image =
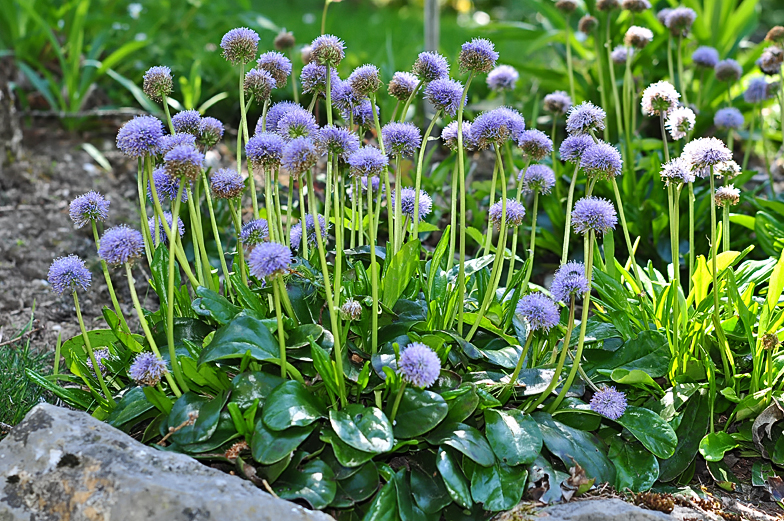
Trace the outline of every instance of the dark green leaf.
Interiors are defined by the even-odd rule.
[[[617,490],[624,490],[628,488],[635,492],[647,491],[652,487],[659,475],[659,465],[656,457],[647,450],[638,442],[628,442],[616,437],[611,444],[608,455],[614,464],[616,471],[616,477],[615,486]]]
[[[175,403],[167,419],[167,427],[178,429],[171,437],[172,441],[181,445],[185,445],[207,441],[212,435],[217,427],[221,411],[228,397],[228,393],[222,393],[212,399],[190,392],[186,392]],[[197,414],[195,422],[190,426],[185,423],[193,419],[193,414]]]
[[[672,481],[687,469],[696,456],[700,441],[708,430],[710,419],[707,394],[703,392],[692,395],[683,411],[681,420],[676,432],[678,443],[673,457],[660,461],[660,474],[659,479],[664,482]]]
[[[776,476],[776,473],[770,463],[758,460],[753,463],[751,477],[753,486],[758,487],[766,486],[768,478],[772,476]]]
[[[630,370],[639,369],[654,378],[665,376],[669,367],[670,353],[667,339],[664,334],[656,331],[642,331],[637,337],[626,342],[618,350],[611,352],[595,349],[586,351],[586,361],[583,366],[589,377],[600,369],[611,370],[619,368]]]
[[[405,244],[392,258],[388,263],[388,267],[382,279],[382,289],[381,302],[389,308],[393,307],[411,281],[416,271],[419,264],[419,256],[420,244],[418,240],[413,240]]]
[[[362,521],[399,521],[397,502],[397,497],[395,483],[391,480],[378,493],[369,507]]]
[[[476,409],[479,403],[479,398],[475,386],[471,385],[458,388],[450,397],[444,396],[450,409],[447,414],[446,421],[450,422],[462,422],[471,416]]]
[[[494,512],[511,509],[520,501],[524,488],[522,484],[527,480],[527,472],[524,467],[511,467],[497,461],[493,466],[487,467],[476,466],[471,478],[471,491],[474,501],[482,503],[485,509]]]
[[[169,414],[173,406],[172,399],[167,396],[156,388],[146,386],[142,388],[145,396],[158,410],[165,414]]]
[[[199,364],[219,360],[244,357],[246,352],[250,351],[250,355],[254,360],[261,361],[279,358],[279,345],[262,321],[248,316],[241,315],[216,331],[209,345],[205,347],[199,358]]]
[[[541,433],[537,424],[531,417],[516,409],[506,410],[488,409],[484,412],[487,439],[499,460],[509,466],[513,466],[531,463],[540,453],[543,443]]]
[[[267,465],[273,464],[285,458],[299,446],[311,433],[314,429],[316,425],[311,425],[304,427],[293,427],[280,431],[274,431],[269,429],[265,426],[263,421],[260,419],[256,421],[255,428],[251,443],[251,450],[254,459],[260,463]]]
[[[376,407],[364,407],[358,404],[350,404],[344,409],[339,411],[332,409],[329,413],[331,425],[340,439],[350,446],[361,451],[379,454],[391,450],[394,443],[394,438],[391,424],[384,413]]]
[[[711,462],[717,462],[722,460],[726,452],[730,451],[738,447],[738,444],[729,433],[723,432],[708,433],[700,442],[699,447],[699,451],[705,460]]]
[[[707,465],[709,472],[718,486],[725,490],[732,492],[736,491],[740,487],[741,483],[740,482],[730,469],[727,464],[722,461],[713,462],[709,461]]]
[[[322,432],[320,438],[323,441],[332,445],[333,451],[336,459],[342,466],[349,467],[357,467],[371,460],[375,454],[373,453],[360,451],[350,446],[341,440],[333,430],[329,429]]]
[[[448,410],[447,404],[439,394],[425,390],[406,388],[401,399],[394,425],[394,433],[397,438],[404,439],[414,438],[428,432],[434,428],[446,417]]]
[[[196,289],[197,298],[192,301],[192,308],[198,315],[203,316],[210,317],[222,325],[226,324],[234,318],[242,309],[229,302],[226,298],[207,288],[200,286]]]
[[[657,414],[650,410],[638,407],[628,406],[621,417],[615,421],[630,431],[647,449],[660,458],[665,459],[670,457],[674,454],[678,441],[677,437],[672,427]]]
[[[111,411],[106,421],[114,427],[118,427],[138,417],[153,408],[154,404],[148,400],[142,387],[133,387],[123,395],[122,399],[118,402],[116,407]]]
[[[295,499],[304,499],[315,509],[322,509],[328,506],[335,498],[337,487],[332,469],[321,460],[314,460],[303,465],[301,471],[290,467],[281,475],[274,485],[274,490],[279,497],[290,500]]]
[[[232,392],[230,401],[236,403],[243,410],[251,406],[256,399],[263,403],[273,390],[279,385],[285,381],[278,375],[273,375],[265,372],[258,371],[241,373],[235,376],[232,382]]]
[[[440,513],[446,506],[453,501],[444,483],[432,461],[428,458],[423,458],[419,461],[419,465],[411,468],[410,483],[413,496],[418,506],[423,512],[431,514]]]
[[[337,508],[347,508],[351,506],[355,503],[363,501],[369,498],[378,490],[379,481],[379,473],[374,463],[370,462],[364,465],[355,473],[345,479],[337,481],[337,488],[336,497],[330,505]]]
[[[314,395],[301,383],[294,381],[288,381],[276,387],[270,394],[263,409],[263,421],[270,429],[278,431],[287,429],[294,426],[304,426],[309,425],[318,419],[326,417],[326,409],[322,401]]]
[[[473,502],[470,491],[469,484],[464,475],[455,457],[443,447],[439,447],[436,457],[436,466],[441,475],[447,490],[452,499],[461,506],[465,508],[470,508]]]
[[[452,424],[442,425],[427,437],[427,441],[434,445],[447,445],[461,452],[480,465],[485,466],[493,465],[495,461],[495,456],[490,446],[482,433],[474,427],[461,423],[454,423]]]

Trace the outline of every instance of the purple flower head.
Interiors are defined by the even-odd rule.
[[[247,95],[252,96],[258,101],[263,102],[269,100],[272,89],[276,87],[276,81],[268,71],[262,69],[254,68],[246,73],[244,80],[244,91]]]
[[[289,270],[292,260],[291,250],[283,244],[272,242],[264,242],[256,246],[248,257],[248,265],[250,273],[258,279],[263,279],[267,277],[282,274]]]
[[[500,91],[508,90],[509,91],[513,91],[519,78],[519,74],[515,68],[508,65],[499,65],[488,73],[486,80],[488,86],[491,90]]]
[[[719,63],[719,53],[715,48],[707,46],[700,46],[692,53],[692,61],[695,66],[703,68],[713,68]]]
[[[86,267],[84,261],[75,255],[68,255],[70,256],[57,258],[51,264],[48,274],[48,281],[55,292],[61,295],[67,292],[72,292],[79,289],[84,290],[90,286],[91,282],[91,273]]]
[[[537,129],[529,129],[520,133],[517,138],[517,144],[527,158],[533,161],[539,161],[550,154],[553,149],[553,144],[551,139],[543,132]]]
[[[693,130],[696,120],[696,116],[690,108],[686,107],[677,107],[668,114],[665,124],[673,140],[678,140],[685,137]]]
[[[361,97],[367,96],[376,92],[379,88],[381,84],[379,69],[374,65],[368,64],[355,68],[348,78],[347,82],[356,96]]]
[[[345,56],[345,46],[343,41],[336,36],[327,34],[328,35],[322,35],[313,40],[310,46],[310,53],[313,60],[320,65],[329,65],[334,68],[337,67]]]
[[[358,320],[361,316],[362,312],[362,305],[354,299],[349,299],[340,307],[340,313],[343,320],[354,321]]]
[[[418,388],[426,388],[435,384],[439,377],[441,366],[440,360],[436,353],[428,346],[422,343],[415,342],[407,345],[405,349],[401,352],[398,367],[398,372],[406,383]]]
[[[241,195],[245,189],[244,178],[234,169],[222,168],[213,173],[211,177],[211,189],[216,198],[221,199],[232,199]]]
[[[318,153],[314,144],[309,138],[303,137],[297,137],[287,143],[283,149],[282,156],[282,164],[289,172],[292,177],[298,178],[303,173],[315,165],[318,158]]]
[[[671,183],[680,183],[685,184],[694,182],[695,176],[691,169],[690,164],[684,159],[680,157],[676,157],[662,165],[662,169],[660,175],[665,185],[667,186]]]
[[[668,28],[673,36],[687,36],[697,16],[696,12],[690,8],[681,6],[673,9],[668,13],[665,22],[666,27]]]
[[[93,222],[104,222],[108,216],[109,201],[104,198],[99,192],[91,191],[77,197],[70,203],[69,214],[76,227],[80,228]]]
[[[323,65],[319,65],[315,62],[311,62],[303,67],[300,78],[302,86],[302,92],[306,94],[318,94],[321,98],[326,98],[326,83],[327,77],[326,75],[327,67]],[[335,69],[331,67],[330,72],[330,88],[341,81]]]
[[[418,84],[418,80],[416,76],[408,72],[396,72],[388,84],[388,91],[390,95],[394,97],[399,101],[405,102],[414,92]]]
[[[302,106],[296,103],[287,101],[283,101],[273,104],[268,110],[266,118],[266,128],[261,128],[262,119],[259,119],[255,131],[257,133],[265,131],[270,132],[278,132],[278,123],[282,117],[292,110],[299,109],[304,110]]]
[[[557,306],[554,301],[542,293],[532,293],[522,297],[516,307],[516,313],[522,316],[526,321],[531,332],[540,331],[547,333],[560,322],[560,314]]]
[[[678,106],[678,102],[680,95],[672,84],[666,81],[660,81],[650,85],[643,91],[641,103],[643,113],[649,116],[653,116],[662,114],[666,114]]]
[[[124,225],[119,225],[106,231],[101,238],[98,253],[100,258],[110,265],[120,265],[135,260],[143,254],[144,250],[144,240],[141,233],[137,230]]]
[[[437,110],[441,110],[451,116],[455,116],[459,107],[461,101],[463,89],[463,84],[458,81],[452,80],[448,78],[441,78],[432,81],[428,84],[425,90],[425,97]]]
[[[176,133],[171,135],[165,135],[160,139],[158,148],[160,154],[164,156],[174,148],[180,145],[187,145],[192,147],[196,147],[196,136],[188,133]]]
[[[613,229],[617,223],[617,214],[611,202],[605,199],[589,196],[581,199],[576,202],[572,213],[572,224],[575,232],[584,235],[591,231],[600,236]]]
[[[570,96],[564,91],[554,91],[544,97],[544,110],[556,115],[563,115],[567,113],[572,106],[572,101]]]
[[[143,90],[152,100],[160,102],[164,96],[168,96],[173,91],[173,82],[170,68],[165,66],[154,66],[147,70],[143,78]]]
[[[740,190],[732,185],[726,185],[718,188],[715,193],[715,202],[718,207],[733,206],[740,202]]]
[[[419,54],[417,59],[414,64],[412,72],[421,82],[429,82],[441,78],[448,77],[449,73],[449,64],[445,58],[436,52],[428,51]]]
[[[639,49],[645,48],[653,39],[653,32],[648,28],[636,26],[631,26],[624,35],[624,42],[627,46]]]
[[[349,121],[352,117],[354,124],[363,129],[369,129],[374,126],[373,107],[369,99],[364,99],[354,106],[350,114],[343,114],[344,121]],[[376,113],[380,115],[380,110],[377,104],[375,107]]]
[[[344,159],[359,149],[359,140],[356,134],[342,127],[338,127],[334,125],[326,125],[319,130],[316,136],[316,145],[319,151],[323,154],[333,154]]]
[[[576,135],[569,136],[563,140],[559,149],[559,154],[562,161],[567,161],[576,164],[580,163],[583,153],[590,147],[594,145],[594,142],[590,135],[584,134],[578,134]]]
[[[525,192],[535,192],[543,194],[549,194],[551,190],[554,186],[556,181],[553,170],[549,166],[541,164],[535,164],[529,166],[523,174],[522,170],[519,175],[522,176],[522,190]]]
[[[255,59],[258,49],[259,35],[254,31],[248,28],[243,27],[230,30],[222,37],[220,46],[223,51],[224,58],[233,64],[249,63]]]
[[[292,32],[288,31],[282,29],[275,38],[273,44],[277,50],[285,50],[293,48],[296,43],[296,40]]]
[[[104,360],[111,359],[111,356],[108,349],[98,349],[93,352],[98,368],[98,370],[102,373],[106,372],[106,368],[103,363]],[[86,365],[91,369],[93,369],[92,359],[89,356],[86,361]]]
[[[625,64],[629,55],[633,50],[623,45],[620,45],[615,47],[611,53],[611,59],[614,64],[622,65]]]
[[[197,137],[197,142],[204,147],[208,149],[216,145],[221,139],[224,133],[224,127],[222,122],[215,118],[211,117],[203,117],[200,123],[199,129]]]
[[[261,54],[256,63],[258,68],[267,71],[275,81],[275,88],[282,88],[286,86],[288,76],[292,73],[292,65],[290,60],[284,54],[277,52],[272,51]]]
[[[724,142],[714,137],[708,138],[698,138],[691,141],[685,145],[681,156],[691,165],[691,169],[699,177],[707,177],[710,172],[710,167],[724,161],[730,161],[732,158],[732,154],[726,146]]]
[[[163,137],[163,123],[158,119],[151,116],[137,116],[125,123],[118,132],[116,140],[117,147],[126,155],[133,158],[141,158],[147,155],[153,155],[157,153],[160,139]]]
[[[187,133],[196,136],[199,131],[201,120],[201,114],[196,110],[186,110],[175,114],[172,118],[172,124],[176,133]]]
[[[494,68],[499,55],[494,49],[493,43],[487,39],[479,38],[475,38],[471,41],[463,44],[458,59],[461,70],[465,72],[486,73],[490,71]]]
[[[617,149],[613,145],[600,141],[586,149],[582,155],[580,165],[588,177],[595,177],[599,179],[610,179],[621,174],[623,163],[621,156]]]
[[[348,83],[339,79],[331,84],[331,97],[332,105],[342,113],[340,114],[347,114],[349,117],[344,119],[349,119],[352,112],[355,106],[359,104],[365,98],[356,96]]]
[[[188,145],[178,145],[164,155],[164,167],[167,174],[173,177],[185,177],[192,180],[196,180],[201,174],[204,164],[204,156],[195,147]]]
[[[624,393],[616,390],[614,386],[606,386],[594,394],[590,402],[590,408],[595,412],[611,420],[616,420],[623,416],[627,406],[627,401]]]
[[[381,150],[370,145],[361,147],[346,159],[350,167],[350,174],[354,177],[371,176],[369,177],[380,175],[383,170],[388,164],[388,157],[380,151]]]
[[[555,273],[551,287],[551,293],[554,299],[563,303],[569,303],[572,297],[579,300],[590,288],[590,283],[585,274],[585,267],[582,263],[576,262],[568,262],[559,268]]]
[[[383,193],[384,185],[382,184],[379,176],[372,176],[370,179],[370,188],[372,193],[378,193],[380,189]],[[367,192],[368,186],[368,176],[364,176],[360,179],[363,192]]]
[[[781,70],[781,66],[784,59],[784,53],[778,46],[771,46],[765,49],[756,63],[762,72],[768,75],[777,75]]]
[[[315,135],[319,129],[314,116],[306,110],[301,108],[294,108],[281,117],[278,122],[277,129],[278,133],[285,137],[290,139]]]
[[[651,8],[651,3],[647,0],[622,0],[621,3],[622,9],[630,11],[636,13],[642,12]]]
[[[505,220],[507,226],[512,227],[521,225],[525,216],[525,209],[522,204],[513,199],[506,199],[506,211]],[[491,206],[488,212],[488,221],[493,224],[496,229],[500,229],[501,225],[504,221],[504,214],[503,201],[498,201]]]
[[[239,239],[242,244],[246,246],[254,246],[266,240],[269,236],[269,228],[266,219],[261,218],[249,221],[242,226],[239,236]]]
[[[525,130],[525,122],[523,116],[514,109],[507,107],[500,107],[484,113],[483,113],[475,119],[471,127],[471,134],[480,149],[484,149],[492,145],[499,146],[509,139],[517,139],[520,134]]]
[[[720,178],[726,176],[731,179],[737,176],[741,173],[741,169],[739,165],[733,160],[718,162],[714,167],[714,174]]]
[[[129,368],[128,373],[129,377],[134,380],[137,384],[152,387],[156,386],[169,371],[166,362],[156,357],[156,355],[150,352],[142,352],[137,355]]]
[[[567,132],[571,135],[584,134],[588,134],[592,131],[604,131],[606,114],[604,109],[595,105],[588,100],[578,105],[572,107],[569,111],[566,124]]]
[[[441,137],[445,144],[449,149],[454,151],[457,150],[458,142],[458,121],[452,121],[443,128],[441,135]],[[476,142],[471,137],[471,130],[472,126],[471,122],[463,120],[462,124],[463,134],[463,147],[467,150],[471,151],[476,150],[477,146]]]
[[[180,178],[169,176],[166,172],[164,166],[159,166],[153,172],[152,180],[155,186],[157,196],[160,202],[167,202],[172,201],[176,198],[179,191],[180,183]],[[147,195],[150,201],[153,202],[152,187],[148,180]],[[181,202],[187,202],[188,198],[188,192],[184,188],[181,195]]]
[[[418,127],[410,123],[404,123],[392,122],[385,125],[382,129],[382,140],[387,154],[391,156],[410,156],[414,154],[421,144],[422,137]]]
[[[725,59],[717,63],[714,68],[716,78],[718,81],[729,82],[738,81],[742,75],[743,71],[739,63],[733,59]]]
[[[247,158],[251,163],[252,167],[256,169],[274,169],[279,167],[281,163],[283,155],[283,151],[286,143],[282,136],[278,134],[270,132],[258,132],[248,140],[245,149]]]
[[[737,108],[731,107],[723,108],[717,111],[714,117],[714,124],[721,129],[740,129],[744,123],[744,118],[741,112]]]
[[[400,192],[400,201],[401,211],[403,215],[413,220],[415,209],[415,199],[416,193],[414,189],[410,187],[403,187]],[[420,189],[419,206],[419,221],[423,220],[431,213],[433,204],[432,199],[426,191]],[[395,194],[393,192],[390,197],[393,208],[395,204]]]
[[[749,83],[744,93],[744,99],[746,102],[751,104],[760,103],[769,99],[770,95],[767,80],[761,76],[752,79]]]
[[[305,216],[305,226],[307,237],[308,244],[315,245],[317,242],[317,238],[315,221],[310,213]],[[301,221],[292,226],[290,233],[290,241],[293,249],[297,249],[301,246],[302,240],[302,223]],[[328,237],[328,225],[323,215],[318,215],[318,223],[322,241],[326,242]]]
[[[148,227],[152,238],[158,243],[166,243],[168,236],[163,223],[159,221],[158,226],[158,234],[155,233],[155,218],[151,216],[148,220]],[[177,230],[181,238],[185,234],[185,228],[182,220],[178,215],[177,224]],[[168,227],[172,228],[172,214],[168,211],[164,211],[164,218]]]

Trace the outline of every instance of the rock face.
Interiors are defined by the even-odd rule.
[[[543,521],[655,521],[674,520],[672,516],[656,511],[646,510],[617,499],[576,501],[547,508],[538,513],[536,519]]]
[[[314,512],[267,494],[249,482],[208,467],[185,455],[158,451],[139,443],[120,431],[83,413],[43,404],[34,408],[0,445],[0,521],[212,521],[241,519],[251,521],[327,521],[333,518],[319,512]]]

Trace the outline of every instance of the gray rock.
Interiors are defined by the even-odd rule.
[[[252,521],[329,521],[331,517],[274,497],[245,480],[208,467],[185,455],[159,451],[139,443],[118,430],[87,415],[46,404],[37,406],[0,444],[0,521],[215,521],[241,519]]]
[[[617,499],[600,499],[598,500],[575,501],[546,508],[537,514],[536,521],[619,521],[672,521],[673,517],[661,512],[646,510]]]

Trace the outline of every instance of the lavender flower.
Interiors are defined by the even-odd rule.
[[[414,64],[412,72],[421,82],[429,82],[444,77],[448,77],[449,73],[449,64],[443,56],[435,52],[427,51],[419,54],[417,59]]]
[[[155,223],[155,218],[151,216],[148,220],[148,227],[152,238],[158,243],[164,243],[168,240],[168,236],[166,233],[166,229],[161,221],[158,224],[158,232],[156,236]],[[178,215],[177,224],[177,230],[181,238],[185,234],[185,228],[182,220]],[[168,211],[165,211],[163,216],[170,230],[172,226],[172,213]]]
[[[399,101],[406,102],[416,89],[418,84],[418,80],[416,76],[407,72],[396,72],[388,84],[388,93]]]
[[[186,110],[178,113],[172,117],[172,125],[176,133],[187,133],[196,136],[199,131],[201,120],[201,114],[196,110]]]
[[[636,13],[642,12],[651,8],[651,3],[647,0],[621,0],[622,9],[630,11]]]
[[[642,49],[646,47],[653,39],[653,34],[651,30],[647,28],[636,26],[631,26],[624,35],[624,42],[627,46]]]
[[[714,117],[714,124],[721,129],[740,129],[744,123],[744,118],[741,112],[737,108],[731,107],[727,107],[717,111]]]
[[[666,27],[666,20],[667,16],[674,10],[671,8],[663,8],[657,12],[656,17],[659,22]]]
[[[416,193],[414,189],[410,187],[403,187],[400,192],[400,201],[401,211],[403,215],[413,220],[415,208],[415,199]],[[419,206],[419,221],[423,220],[432,212],[432,200],[428,193],[420,189]],[[395,193],[390,194],[392,207],[395,208]]]
[[[531,332],[540,331],[547,333],[560,322],[560,314],[556,305],[552,299],[541,293],[532,293],[521,298],[516,307],[516,313],[522,316],[526,321]]]
[[[379,175],[388,164],[388,158],[377,148],[368,145],[360,148],[349,156],[347,160],[350,167],[350,173],[353,177],[372,176]]]
[[[563,140],[559,149],[559,153],[561,160],[576,164],[580,163],[583,153],[590,147],[594,145],[594,142],[590,135],[584,134],[579,134],[575,135],[569,136]]]
[[[441,137],[445,145],[452,150],[457,150],[458,142],[458,121],[452,121],[442,130]],[[476,150],[477,144],[471,137],[471,132],[472,124],[467,121],[462,121],[463,137],[463,145],[465,149],[471,151]]]
[[[590,402],[591,410],[611,420],[616,420],[623,416],[627,406],[627,401],[624,393],[617,391],[614,386],[606,386],[594,394]]]
[[[361,97],[367,96],[373,94],[377,91],[381,84],[378,67],[371,64],[365,64],[355,69],[348,78],[347,82],[356,96]]]
[[[337,67],[345,56],[344,48],[345,50],[344,42],[339,38],[333,35],[322,35],[313,40],[310,47],[310,53],[314,61],[321,65],[329,65],[333,68]]]
[[[666,81],[659,81],[648,86],[643,92],[641,102],[643,113],[649,116],[655,116],[668,113],[677,107],[680,96],[673,85]]]
[[[283,101],[273,104],[268,110],[265,122],[265,128],[261,128],[262,119],[259,119],[255,132],[257,133],[265,131],[270,132],[277,132],[279,120],[289,112],[296,109],[300,109],[305,110],[299,104],[287,101]]]
[[[505,222],[508,227],[513,227],[521,225],[525,216],[525,207],[514,199],[508,198],[506,201],[506,209]],[[491,206],[488,212],[488,221],[494,225],[496,229],[500,229],[502,223],[504,222],[503,205],[503,201],[498,201]]]
[[[341,306],[340,311],[341,317],[345,320],[350,321],[354,321],[358,320],[361,316],[362,312],[362,307],[360,303],[353,299],[349,299]]]
[[[70,203],[69,212],[70,217],[78,229],[93,222],[104,222],[108,216],[109,201],[104,198],[99,192],[94,191],[90,191],[77,197]]]
[[[410,344],[401,352],[398,368],[398,372],[406,383],[418,388],[426,388],[431,386],[436,383],[440,375],[441,363],[436,353],[429,347],[422,343],[415,342]]]
[[[471,42],[467,42],[462,45],[458,59],[461,70],[466,72],[483,73],[489,72],[494,68],[499,55],[494,49],[493,43],[486,39],[478,38],[474,38]]]
[[[611,11],[616,9],[620,7],[620,3],[619,0],[597,0],[596,5],[597,10],[604,12]]]
[[[165,375],[169,372],[165,361],[158,359],[152,352],[142,352],[137,355],[129,368],[128,375],[132,379],[138,384],[153,387],[157,385]]]
[[[273,44],[276,49],[280,51],[287,50],[293,48],[296,43],[295,37],[292,32],[283,30],[275,37]]]
[[[778,25],[771,28],[766,35],[765,41],[771,42],[776,44],[780,44],[784,43],[784,27]]]
[[[241,196],[245,188],[244,179],[235,169],[222,168],[213,173],[211,177],[211,189],[216,198],[221,199],[232,199]]]
[[[319,129],[314,116],[307,110],[300,108],[294,108],[281,117],[278,122],[277,129],[278,133],[288,138],[293,138],[311,136],[316,134]]]
[[[261,102],[269,100],[272,89],[276,87],[276,81],[268,71],[262,69],[254,68],[246,73],[244,80],[244,92],[250,96]]]
[[[714,174],[718,177],[723,177],[727,176],[730,180],[731,179],[739,175],[741,172],[740,166],[733,160],[724,161],[717,163],[714,167]]]
[[[683,37],[687,36],[697,16],[696,12],[690,8],[681,6],[671,10],[666,17],[665,24],[673,36],[678,36]]]
[[[220,45],[225,59],[233,64],[247,63],[253,61],[257,53],[260,37],[255,31],[242,27],[233,29],[228,32],[222,37]]]
[[[551,139],[542,131],[535,129],[529,129],[520,133],[517,138],[517,144],[521,149],[526,157],[534,161],[539,161],[551,153],[553,149],[553,144]]]
[[[560,11],[565,14],[569,14],[573,12],[577,9],[578,4],[577,4],[576,0],[556,0],[555,7]]]
[[[187,145],[191,147],[196,147],[196,136],[188,133],[176,133],[171,135],[165,135],[160,139],[158,149],[159,153],[164,156],[174,148],[180,145]]]
[[[762,72],[768,75],[776,75],[780,73],[781,69],[782,61],[784,61],[784,53],[778,46],[772,46],[765,49],[756,63],[758,65]]]
[[[138,116],[127,122],[119,129],[116,140],[117,147],[126,155],[133,158],[141,158],[147,155],[153,155],[157,153],[159,141],[163,136],[163,123],[158,119],[151,116]]]
[[[370,189],[372,193],[378,193],[379,191],[384,192],[384,185],[382,184],[379,176],[372,176],[370,179]],[[368,188],[368,177],[364,176],[360,178],[361,183],[361,187],[363,192],[367,192]]]
[[[353,107],[351,114],[354,124],[363,129],[369,129],[374,126],[373,107],[368,99],[360,100],[360,103]],[[378,115],[380,111],[378,105],[375,105],[375,110]],[[347,114],[343,114],[344,120],[348,120]]]
[[[455,116],[461,102],[463,90],[463,84],[458,81],[452,80],[448,78],[440,78],[429,83],[425,90],[425,97],[437,110],[441,110],[451,116]]]
[[[197,138],[197,142],[206,149],[208,149],[216,145],[221,139],[224,133],[224,127],[222,122],[215,118],[211,117],[203,117],[200,123]]]
[[[291,176],[298,178],[303,173],[311,168],[316,164],[318,157],[318,153],[314,144],[309,138],[303,137],[297,137],[286,144],[282,153],[282,164],[289,172]]]
[[[321,98],[326,98],[326,75],[327,67],[313,62],[303,66],[300,78],[302,86],[302,92],[306,94],[318,94]],[[335,69],[330,68],[330,88],[341,81]]]
[[[696,121],[696,117],[693,111],[687,107],[677,107],[668,114],[665,125],[673,140],[678,140],[687,136],[693,129]]]
[[[103,363],[104,360],[111,359],[111,356],[108,349],[98,349],[94,350],[93,354],[97,363],[98,369],[101,373],[105,373],[106,369]],[[94,370],[92,360],[89,356],[86,361],[87,367]]]
[[[590,282],[585,275],[585,268],[584,264],[577,262],[568,262],[559,268],[554,275],[550,291],[554,299],[563,303],[569,303],[572,296],[579,300],[590,288]]]
[[[715,165],[723,161],[728,161],[732,159],[732,154],[722,141],[714,137],[708,138],[698,138],[688,143],[684,146],[682,156],[691,166],[692,171],[699,177],[705,177],[709,175],[710,167]]]
[[[523,117],[514,109],[506,107],[500,107],[484,113],[483,113],[475,119],[471,127],[471,133],[472,137],[476,142],[479,148],[483,149],[492,145],[499,146],[509,139],[516,139],[525,128],[525,123]]]
[[[606,114],[602,108],[596,106],[588,100],[578,105],[571,107],[568,114],[566,125],[567,132],[571,135],[584,134],[588,134],[592,131],[604,131]]]
[[[249,139],[246,145],[245,149],[248,160],[254,169],[275,169],[280,166],[283,156],[283,151],[286,144],[285,140],[278,134],[270,132],[259,132]]]
[[[569,95],[564,91],[555,91],[544,96],[544,109],[548,112],[558,115],[564,115],[572,108],[572,101]]]
[[[707,68],[712,69],[719,63],[719,53],[715,48],[707,46],[701,46],[696,49],[692,55],[692,61],[695,66],[702,68]]]
[[[61,295],[67,292],[73,292],[79,289],[85,290],[91,285],[91,273],[86,267],[84,261],[75,255],[68,255],[70,256],[57,258],[51,264],[48,274],[48,281],[55,292]]]
[[[422,137],[418,127],[410,123],[404,123],[392,122],[385,125],[382,129],[382,139],[386,152],[391,156],[410,156],[414,154],[419,147],[422,140]]]
[[[171,94],[173,87],[173,82],[170,68],[165,66],[154,66],[147,70],[143,78],[143,91],[152,99],[158,102],[162,101],[162,98]]]
[[[331,83],[331,99],[333,107],[339,110],[342,114],[346,114],[350,117],[354,107],[360,103],[364,98],[356,96],[348,83],[337,78],[336,81]]]
[[[248,265],[250,273],[256,278],[261,279],[286,273],[290,268],[292,261],[292,257],[291,250],[283,244],[272,242],[264,242],[256,246],[248,257]]]
[[[750,81],[744,93],[744,100],[748,103],[753,104],[760,103],[769,99],[770,95],[767,80],[763,77],[756,77]]]
[[[717,63],[714,69],[716,78],[718,81],[729,82],[738,81],[742,75],[742,68],[736,60],[730,59],[725,59]]]
[[[527,193],[530,192],[537,192],[543,194],[549,194],[551,190],[554,186],[556,181],[553,170],[549,166],[541,164],[535,164],[529,166],[523,174],[522,170],[518,176],[522,176],[522,190]]]
[[[201,175],[204,164],[204,157],[198,150],[191,146],[187,145],[178,145],[164,155],[164,167],[167,174],[173,177],[185,177],[192,180],[196,180]]]
[[[242,226],[239,236],[239,239],[242,244],[246,246],[254,246],[266,240],[269,236],[269,228],[266,219],[261,218],[249,221]]]
[[[599,23],[598,19],[593,16],[586,14],[579,20],[578,25],[578,30],[586,35],[591,34],[598,27]]]
[[[584,235],[591,231],[595,232],[599,236],[603,235],[614,228],[617,223],[617,217],[616,212],[611,202],[605,199],[589,196],[581,199],[576,202],[572,213],[572,224],[575,232]]]
[[[159,202],[169,202],[176,199],[180,184],[180,178],[169,176],[166,172],[163,166],[156,168],[153,172],[152,180],[154,183]],[[154,203],[151,184],[148,180],[147,195],[150,201]],[[188,192],[184,188],[181,195],[181,202],[187,202],[188,198]]]
[[[681,157],[677,157],[672,159],[663,165],[660,175],[666,187],[671,183],[680,183],[685,184],[694,182],[695,176],[691,169],[691,165],[686,160]]]
[[[124,225],[120,225],[107,230],[102,236],[98,253],[100,258],[110,265],[119,265],[131,262],[140,257],[144,251],[144,241],[142,235],[139,231]]]
[[[488,73],[486,80],[488,86],[491,90],[500,91],[513,91],[519,78],[519,74],[514,67],[507,65],[499,65]]]
[[[261,54],[256,62],[257,68],[267,71],[275,81],[275,88],[282,88],[286,85],[288,76],[292,73],[292,65],[290,60],[284,54],[277,52],[272,51]]]
[[[733,206],[740,202],[740,190],[732,185],[725,185],[727,186],[722,186],[717,189],[715,195],[715,202],[718,207]]]
[[[588,177],[595,177],[599,179],[610,179],[621,174],[623,162],[620,154],[614,146],[605,142],[601,141],[587,148],[582,155],[580,165]]]
[[[610,57],[614,64],[620,65],[624,65],[627,61],[627,59],[632,50],[625,46],[620,45],[615,47],[611,53]]]
[[[304,220],[308,243],[314,246],[317,242],[317,237],[315,223],[312,214],[307,214]],[[298,249],[302,241],[302,222],[298,222],[290,229],[290,241],[293,249]],[[322,241],[326,242],[328,238],[328,224],[323,215],[318,215],[318,221],[320,233]]]
[[[316,136],[315,143],[319,151],[323,154],[329,153],[335,155],[344,159],[359,149],[359,140],[356,134],[344,128],[331,125],[326,125],[319,130]]]

